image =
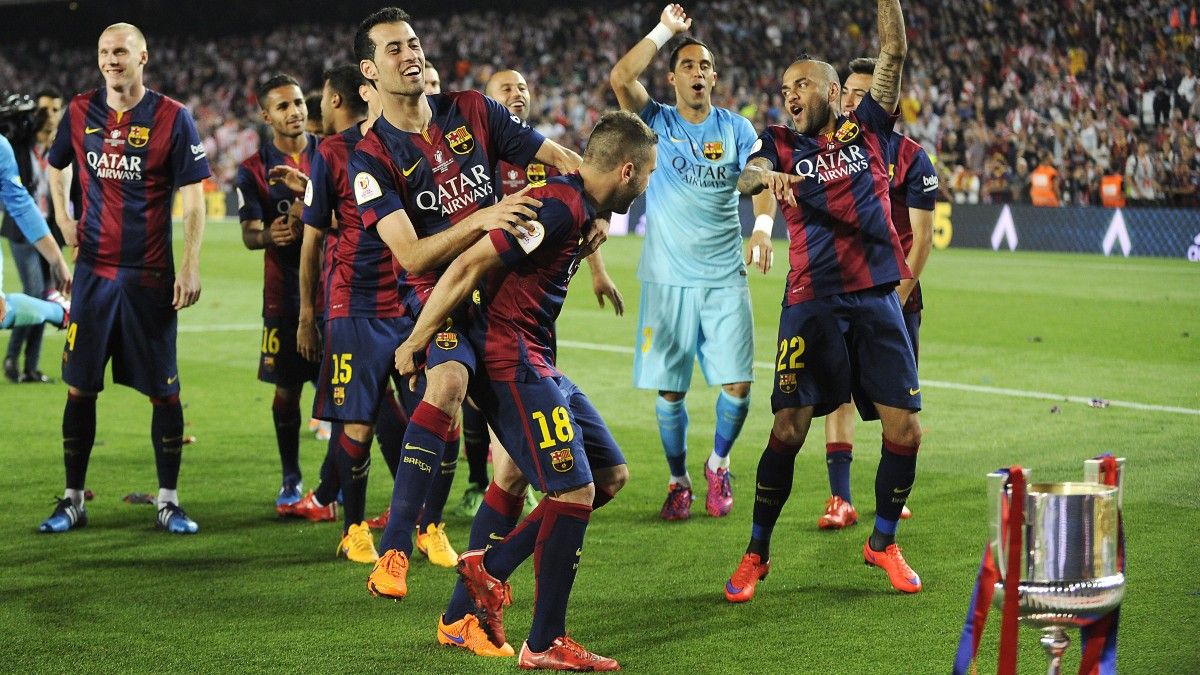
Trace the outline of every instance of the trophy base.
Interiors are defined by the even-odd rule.
[[[1046,627],[1055,626],[1069,626],[1080,627],[1088,625],[1108,614],[1120,605],[1124,595],[1125,585],[1124,574],[1118,574],[1083,581],[1067,582],[1030,582],[1024,581],[1019,584],[1019,607],[1020,619],[1023,623]],[[1002,581],[996,583],[993,604],[998,608],[1003,606],[1004,585]]]

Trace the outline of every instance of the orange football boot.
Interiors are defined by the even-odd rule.
[[[881,552],[872,550],[868,539],[863,548],[864,563],[869,566],[875,566],[884,570],[887,574],[891,585],[897,590],[908,593],[917,593],[923,588],[920,578],[905,561],[899,546],[893,543],[889,545]]]
[[[770,568],[770,560],[763,562],[759,554],[751,553],[746,553],[732,576],[727,582],[725,589],[725,596],[728,601],[734,603],[747,602],[753,598],[757,583],[768,575]]]

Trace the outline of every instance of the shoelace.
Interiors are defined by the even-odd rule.
[[[387,572],[393,575],[398,575],[408,567],[407,560],[398,554],[387,555],[385,559],[381,559]]]
[[[907,563],[905,559],[903,558],[901,548],[896,544],[892,544],[885,548],[884,555],[895,558],[900,562],[901,570],[906,576],[912,577],[917,575],[916,574]]]
[[[596,654],[592,653],[568,636],[564,635],[560,640],[561,646],[572,652],[579,657],[594,661],[600,660]]]
[[[731,580],[735,586],[742,588],[752,581],[758,576],[757,569],[760,565],[748,564],[740,564],[733,576]]]
[[[727,470],[721,474],[721,486],[720,493],[722,497],[726,497],[731,496],[731,482],[729,472]]]
[[[443,528],[436,526],[431,526],[432,532],[428,533],[429,539],[429,547],[431,551],[435,550],[441,553],[448,553],[451,549],[450,544]]]

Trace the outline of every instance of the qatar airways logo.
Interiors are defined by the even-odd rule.
[[[128,181],[142,181],[142,158],[137,156],[115,155],[91,151],[86,154],[87,162],[99,179],[106,179]]]
[[[701,188],[727,188],[736,183],[736,177],[730,170],[731,164],[718,165],[693,163],[681,156],[675,156],[671,162],[671,166],[688,185]]]
[[[479,202],[485,201],[493,195],[494,187],[485,166],[477,165],[471,167],[469,172],[453,176],[438,184],[436,191],[426,190],[418,193],[415,200],[418,207],[422,210],[436,212],[448,217],[462,209]]]
[[[795,167],[795,173],[806,178],[816,178],[819,184],[848,177],[869,168],[869,160],[864,154],[861,145],[849,145],[837,150],[819,154],[813,159],[806,158],[799,161]]]

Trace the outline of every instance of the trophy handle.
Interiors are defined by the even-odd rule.
[[[1083,478],[1084,482],[1100,483],[1104,483],[1101,473],[1101,468],[1104,461],[1103,457],[1084,460],[1084,474]],[[1119,456],[1115,461],[1117,468],[1117,502],[1119,510],[1123,510],[1123,491],[1125,458]]]
[[[1009,475],[1007,471],[998,471],[987,474],[989,497],[989,545],[1002,581],[1006,572],[1007,550],[1007,544],[1003,526],[1006,519],[1006,507],[1008,503],[1009,489],[1008,485]],[[1024,467],[1023,471],[1027,482],[1030,481],[1030,469]]]

